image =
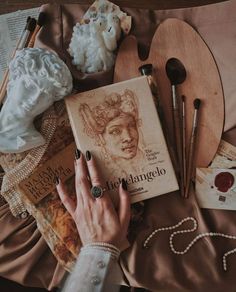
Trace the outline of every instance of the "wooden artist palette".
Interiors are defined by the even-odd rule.
[[[168,130],[172,138],[173,134],[171,87],[170,82],[166,75],[165,66],[168,59],[173,57],[179,59],[183,64],[187,72],[187,77],[183,84],[177,86],[177,91],[180,97],[183,93],[186,97],[186,121],[187,137],[186,141],[188,142],[191,134],[193,111],[194,113],[193,101],[197,98],[201,99],[200,116],[198,134],[198,140],[196,152],[196,166],[201,167],[207,167],[212,160],[216,152],[220,142],[224,123],[224,99],[220,76],[216,64],[212,55],[206,44],[197,32],[189,25],[185,22],[174,18],[163,21],[158,27],[153,38],[148,58],[144,61],[138,57],[137,41],[134,36],[128,36],[121,44],[116,60],[114,76],[114,82],[117,82],[132,78],[140,75],[138,69],[142,64],[152,63],[154,67],[154,75],[157,82],[160,96],[168,126]],[[150,123],[150,127],[155,128]]]

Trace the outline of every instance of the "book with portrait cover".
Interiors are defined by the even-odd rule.
[[[116,205],[118,198],[118,188],[123,177],[126,181],[131,197],[131,203],[140,201],[174,191],[178,189],[178,184],[167,147],[148,81],[146,76],[143,76],[69,96],[65,99],[66,107],[77,147],[84,154],[88,149],[92,154],[96,161],[97,166],[102,176],[104,187],[109,193]]]

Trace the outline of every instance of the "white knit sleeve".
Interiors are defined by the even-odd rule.
[[[73,271],[71,275],[69,275],[66,281],[62,291],[65,292],[108,292],[112,291],[114,292],[119,291],[120,285],[122,279],[122,275],[121,270],[117,262],[118,256],[116,252],[112,249],[100,245],[93,244],[93,246],[89,245],[82,248]]]

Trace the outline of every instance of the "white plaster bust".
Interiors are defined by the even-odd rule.
[[[44,49],[36,48],[27,48],[17,52],[16,56],[11,62],[9,66],[9,79],[7,91],[7,97],[0,112],[0,152],[7,153],[19,153],[44,144],[45,142],[44,138],[35,128],[33,122],[34,118],[50,107],[54,102],[59,100],[70,93],[72,89],[72,76],[66,64],[55,54]]]

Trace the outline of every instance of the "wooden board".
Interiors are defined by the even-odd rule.
[[[179,59],[185,66],[187,73],[187,77],[184,83],[177,86],[177,91],[180,97],[183,93],[186,97],[186,116],[187,138],[188,143],[191,132],[193,112],[194,111],[193,102],[195,98],[200,98],[202,102],[200,112],[200,119],[198,135],[198,140],[196,152],[196,166],[201,167],[207,167],[213,158],[219,145],[223,129],[224,121],[224,99],[220,76],[214,59],[209,49],[198,33],[189,25],[185,22],[174,18],[163,21],[157,29],[153,38],[148,58],[144,61],[139,58],[138,54],[136,37],[132,36],[128,36],[122,43],[119,50],[116,62],[114,74],[114,83],[141,75],[138,70],[139,66],[148,63],[152,63],[154,67],[154,75],[158,85],[160,98],[164,107],[164,111],[168,125],[168,131],[173,138],[173,128],[171,106],[171,88],[169,80],[166,75],[165,66],[168,59],[174,57]],[[172,137],[172,144],[174,142]]]

